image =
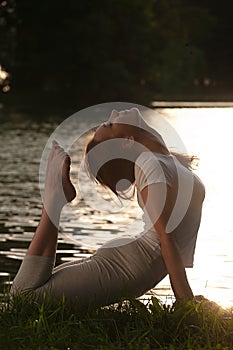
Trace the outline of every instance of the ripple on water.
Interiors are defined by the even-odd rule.
[[[222,304],[226,301],[233,304],[233,282],[232,273],[233,269],[232,242],[232,224],[223,229],[220,214],[224,214],[224,218],[228,217],[224,210],[231,207],[230,188],[232,190],[231,171],[225,182],[230,200],[222,196],[222,191],[217,191],[216,185],[218,177],[223,178],[217,172],[222,167],[212,167],[216,160],[216,154],[212,150],[214,144],[211,139],[207,142],[206,137],[224,136],[221,142],[232,140],[230,133],[232,129],[227,127],[232,117],[227,109],[213,111],[192,109],[166,110],[164,114],[180,134],[190,150],[198,151],[201,158],[200,176],[207,186],[206,206],[199,235],[196,259],[200,264],[195,264],[192,274],[188,271],[191,284],[195,293],[202,294],[216,301],[221,299]],[[23,122],[1,124],[0,133],[0,162],[1,166],[0,173],[0,262],[2,278],[9,278],[4,273],[9,274],[12,280],[18,268],[39,221],[41,210],[41,198],[38,186],[38,171],[42,152],[52,131],[54,131],[56,124]],[[61,221],[58,247],[57,264],[74,259],[81,259],[87,257],[107,240],[123,235],[131,227],[129,234],[135,234],[140,225],[138,213],[133,204],[123,212],[110,215],[103,215],[79,199],[71,210],[65,210]],[[80,161],[80,144],[72,148],[72,176],[76,182],[77,170]],[[165,297],[171,293],[169,281],[166,279],[151,292]],[[196,128],[197,124],[207,126],[211,124],[217,126],[207,136],[204,128]],[[88,195],[88,199],[91,204],[93,200],[89,183],[84,183]],[[223,203],[230,203],[222,207],[225,213],[219,212],[219,195]],[[86,124],[83,128],[89,129],[90,125]],[[93,207],[98,208],[98,203],[94,203]],[[215,213],[215,201],[218,207]],[[150,116],[151,125],[153,126],[153,120]],[[220,220],[220,226],[215,224]],[[228,149],[232,149],[230,142]],[[226,151],[227,160],[230,159]]]

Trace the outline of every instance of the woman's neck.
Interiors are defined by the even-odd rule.
[[[160,134],[155,131],[154,129],[150,128],[150,130],[143,130],[140,134],[138,141],[142,146],[145,152],[145,150],[149,150],[152,152],[154,152],[162,154],[170,154],[170,153]]]

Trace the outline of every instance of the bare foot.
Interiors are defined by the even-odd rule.
[[[62,183],[63,189],[67,202],[71,202],[76,196],[76,191],[70,179],[70,167],[71,161],[69,156],[67,154],[66,156],[63,163],[62,172]]]
[[[70,179],[70,158],[63,148],[55,141],[53,141],[52,148],[48,160],[45,183],[44,202],[45,207],[52,208],[53,206],[62,208],[66,203],[71,201],[76,197],[76,192],[74,187]]]

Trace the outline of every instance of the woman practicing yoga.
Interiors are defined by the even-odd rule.
[[[13,282],[11,293],[32,292],[39,300],[45,294],[60,299],[64,297],[69,301],[77,303],[82,307],[107,305],[129,297],[138,297],[154,287],[168,274],[175,297],[180,300],[189,300],[195,298],[186,277],[185,267],[192,267],[197,235],[200,223],[202,206],[205,194],[204,186],[198,177],[190,170],[192,161],[191,157],[171,154],[159,133],[147,124],[137,108],[123,111],[113,110],[107,122],[100,125],[96,130],[86,149],[85,162],[89,173],[94,180],[110,190],[120,198],[128,197],[131,190],[135,188],[139,205],[143,209],[144,231],[136,237],[116,239],[104,244],[91,257],[78,261],[64,263],[54,268],[60,214],[64,205],[75,198],[76,193],[69,176],[70,158],[55,140],[53,142],[51,152],[48,159],[41,219],[23,262]]]

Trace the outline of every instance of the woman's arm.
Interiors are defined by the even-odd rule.
[[[146,187],[141,191],[141,195],[144,205],[145,205],[144,210],[149,217],[153,226],[154,226],[156,231],[159,236],[160,241],[161,251],[169,276],[171,283],[172,288],[176,299],[188,300],[193,299],[194,296],[188,282],[185,269],[179,249],[176,241],[174,237],[171,233],[167,234],[166,231],[166,226],[172,211],[172,206],[167,199],[165,201],[166,193],[164,193],[164,189],[166,189],[166,185],[162,183],[156,183],[158,184],[153,184]],[[165,207],[161,209],[161,202],[164,198]]]
[[[162,254],[164,260],[168,271],[171,284],[176,299],[188,300],[193,299],[194,296],[189,284],[186,273],[185,269],[180,253],[179,248],[176,242],[175,238],[165,232],[160,231],[159,235],[160,237],[161,250]]]

